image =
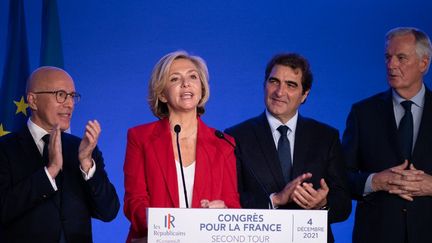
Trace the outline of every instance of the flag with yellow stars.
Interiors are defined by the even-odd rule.
[[[8,29],[6,47],[6,58],[3,70],[3,76],[1,81],[0,96],[0,137],[11,132],[15,132],[25,125],[29,115],[29,110],[25,95],[26,80],[29,74],[29,66],[27,40],[23,0],[10,0],[9,7]]]

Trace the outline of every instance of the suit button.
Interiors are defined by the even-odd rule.
[[[41,196],[44,198],[46,198],[48,196],[44,194],[44,195]]]
[[[408,209],[404,208],[400,210],[405,213],[408,211],[406,210]]]

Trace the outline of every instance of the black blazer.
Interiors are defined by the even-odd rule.
[[[432,224],[432,197],[415,197],[413,202],[409,202],[396,195],[392,195],[383,191],[371,193],[364,197],[363,193],[366,180],[371,173],[376,173],[403,163],[403,158],[399,148],[397,136],[397,126],[395,121],[392,100],[392,93],[390,89],[386,92],[380,93],[357,103],[353,105],[348,117],[343,138],[343,146],[349,169],[349,182],[353,199],[358,199],[353,234],[353,243],[365,242],[372,243],[384,242],[403,243],[406,237],[410,242],[420,243],[425,242],[431,242],[429,231]],[[412,162],[417,169],[423,170],[428,174],[432,175],[432,92],[426,88],[424,108],[417,139],[413,151]]]
[[[85,181],[79,168],[78,149],[81,139],[69,134],[62,133],[63,169],[60,176],[63,180],[57,183],[59,190],[55,192],[45,172],[42,158],[32,137],[26,126],[21,132],[9,134],[0,138],[0,242],[42,242],[47,243],[58,242],[62,225],[67,242],[72,243],[92,242],[91,217],[97,218],[106,221],[110,221],[116,217],[119,209],[119,200],[114,187],[110,182],[105,171],[101,152],[96,148],[93,153],[93,158],[96,164],[96,172],[90,180]]]
[[[343,221],[349,216],[351,209],[351,202],[349,195],[339,137],[337,130],[326,125],[299,115],[296,129],[295,138],[293,164],[293,178],[309,171],[313,176],[310,181],[316,189],[320,187],[319,179],[324,178],[330,189],[327,199],[330,208],[328,216],[329,223]],[[237,146],[237,167],[239,191],[243,208],[260,208],[264,209],[269,207],[269,194],[281,191],[285,186],[277,151],[265,113],[246,121],[226,130],[226,132],[235,138]],[[298,205],[291,203],[284,207],[291,209],[300,209]],[[333,237],[329,226],[329,242],[333,242]]]

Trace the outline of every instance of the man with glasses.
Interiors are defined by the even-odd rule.
[[[91,217],[97,218],[103,221],[112,221],[116,216],[119,209],[119,200],[114,187],[110,182],[104,169],[102,154],[96,146],[101,130],[99,123],[95,120],[87,122],[83,139],[63,132],[69,128],[74,106],[80,100],[80,95],[76,92],[72,78],[64,70],[53,67],[40,67],[32,73],[27,84],[27,100],[32,113],[27,125],[21,132],[11,133],[0,138],[0,242],[92,242],[91,223]]]

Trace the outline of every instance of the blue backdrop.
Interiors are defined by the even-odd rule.
[[[178,49],[183,49],[206,59],[209,68],[211,95],[203,121],[216,128],[224,129],[263,111],[263,82],[265,63],[277,52],[299,52],[310,60],[314,75],[314,83],[306,104],[301,109],[302,114],[328,123],[343,132],[345,120],[352,103],[387,88],[384,65],[384,34],[390,29],[397,26],[417,26],[432,36],[432,1],[427,0],[337,1],[252,1],[240,0],[176,1],[158,0],[154,1],[134,0],[122,1],[108,0],[102,1],[76,0],[72,1],[58,0],[63,46],[65,68],[75,80],[77,90],[84,96],[76,108],[72,123],[72,133],[81,136],[86,122],[90,119],[97,119],[102,123],[103,131],[99,144],[106,160],[107,170],[122,200],[124,194],[122,168],[124,159],[127,128],[154,120],[146,101],[148,80],[152,67],[161,56]],[[39,64],[41,1],[25,0],[31,70]],[[94,242],[123,242],[127,234],[129,224],[121,211],[112,223],[94,222]],[[5,53],[8,9],[8,0],[0,0],[0,76],[2,76]],[[333,225],[337,242],[351,242],[352,216],[348,221]],[[430,74],[426,78],[426,83],[431,87]]]

